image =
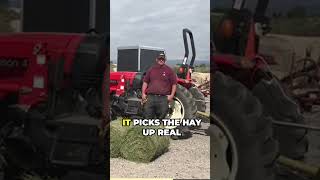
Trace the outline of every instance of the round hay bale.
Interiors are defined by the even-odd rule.
[[[127,131],[130,128],[126,126],[122,126],[122,121],[118,119],[113,121],[112,121],[110,125],[110,156],[111,158],[115,158],[120,157],[120,149],[125,136]]]
[[[142,130],[146,127],[133,127],[128,130],[123,142],[123,144],[120,150],[121,156],[126,159],[131,161],[145,163],[151,162],[161,155],[168,151],[168,150],[170,143],[170,137],[166,136],[159,136],[155,135],[149,136],[143,136],[142,134]],[[154,129],[160,128],[158,127],[152,127]]]

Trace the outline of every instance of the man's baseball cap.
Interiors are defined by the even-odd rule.
[[[161,58],[166,59],[165,54],[161,52],[161,53],[158,54],[157,58],[160,59]]]

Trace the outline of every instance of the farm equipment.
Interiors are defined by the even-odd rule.
[[[148,59],[149,63],[149,67],[141,66],[143,72],[137,72],[137,63],[128,63],[118,62],[118,70],[119,69],[126,69],[126,71],[110,72],[111,113],[114,120],[116,116],[143,117],[141,101],[142,96],[141,91],[143,78],[145,71],[149,68],[151,64],[155,62],[155,57]],[[195,118],[197,110],[200,111],[205,111],[205,107],[204,96],[192,81],[191,76],[193,66],[196,54],[194,44],[193,36],[191,31],[187,29],[183,29],[183,35],[185,51],[185,55],[181,66],[179,69],[177,91],[173,101],[169,108],[168,118],[174,119],[191,118]],[[189,35],[192,49],[192,57],[189,65],[187,61],[189,57],[189,51],[187,39],[187,35]],[[133,60],[136,57],[130,57],[125,62],[141,62]],[[122,64],[126,64],[126,68],[119,67]],[[132,71],[128,71],[131,68],[128,66],[132,66]],[[141,55],[137,56],[142,59]],[[195,102],[197,101],[194,100],[204,100]],[[118,58],[118,61],[122,60]]]
[[[297,102],[300,106],[303,111],[307,112],[311,112],[313,105],[320,105],[320,89],[319,85],[320,75],[320,62],[315,60],[311,58],[311,50],[307,48],[306,51],[305,57],[296,61],[293,57],[289,75],[288,75],[281,79],[282,83],[286,89]]]
[[[211,101],[211,118],[212,124],[208,132],[211,136],[213,144],[213,154],[212,159],[214,171],[213,169],[212,179],[236,179],[234,180],[274,179],[273,165],[278,153],[293,159],[302,159],[308,150],[307,129],[294,129],[286,127],[282,127],[272,126],[273,120],[304,125],[305,121],[297,105],[290,95],[286,93],[278,79],[274,76],[269,68],[269,64],[273,63],[267,56],[259,54],[259,36],[266,34],[270,31],[269,19],[265,15],[269,0],[259,0],[254,13],[245,8],[245,0],[235,0],[232,9],[222,19],[213,36],[213,48],[211,58],[212,69],[211,78],[212,80],[211,85],[214,95]]]
[[[37,1],[27,1],[23,2],[22,29],[27,32],[0,34],[0,107],[1,119],[0,132],[1,136],[0,141],[1,168],[0,179],[15,180],[27,177],[45,179],[49,177],[61,179],[81,178],[88,179],[104,179],[108,174],[108,168],[109,150],[107,134],[107,120],[109,119],[108,102],[109,95],[107,87],[109,76],[109,54],[108,36],[98,35],[92,31],[85,33],[88,29],[97,27],[101,32],[106,32],[107,10],[108,1],[100,1],[96,3],[90,0],[76,1],[53,1],[49,2]],[[79,6],[74,6],[75,2]]]
[[[106,38],[102,36],[82,34],[36,33],[0,34],[0,98],[1,124],[0,128],[1,136],[1,174],[0,179],[15,179],[25,173],[35,173],[41,176],[55,176],[62,177],[73,170],[80,170],[100,174],[101,179],[106,176],[106,162],[108,157],[106,137],[104,130],[108,115],[106,111],[108,103],[101,99],[108,98],[105,87],[108,71]]]

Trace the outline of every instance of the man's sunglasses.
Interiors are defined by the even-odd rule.
[[[161,57],[156,59],[160,60],[158,61],[166,61],[165,58]]]

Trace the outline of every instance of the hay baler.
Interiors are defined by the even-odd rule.
[[[118,72],[111,72],[110,75],[111,110],[111,114],[115,116],[137,116],[142,117],[141,95],[142,82],[145,71],[155,62],[156,55],[147,59],[147,66],[136,64],[143,60],[133,60],[137,57],[142,58],[140,54],[136,56],[125,56],[129,58],[124,59],[125,64],[119,56],[119,50],[118,53]],[[196,111],[205,111],[206,106],[204,100],[204,96],[194,84],[191,78],[191,75],[196,54],[194,44],[193,36],[191,31],[187,29],[183,29],[183,35],[185,51],[185,55],[181,66],[177,75],[178,81],[177,91],[173,103],[170,104],[168,118],[176,119],[187,118],[195,118]],[[189,51],[187,39],[187,35],[189,35],[192,49],[192,57],[189,65],[187,63],[189,56]],[[156,50],[164,52],[164,50],[158,48]],[[138,49],[138,53],[142,51]],[[121,67],[122,65],[127,67]],[[136,67],[142,67],[139,69]],[[132,49],[130,49],[131,53]]]
[[[1,123],[0,127],[1,167],[1,179],[13,179],[24,173],[32,172],[41,175],[63,176],[72,170],[81,170],[101,174],[101,178],[106,176],[108,156],[106,138],[103,132],[107,119],[107,102],[108,96],[105,86],[108,75],[107,42],[106,37],[89,34],[43,33],[10,33],[12,34],[0,34],[0,101]]]

